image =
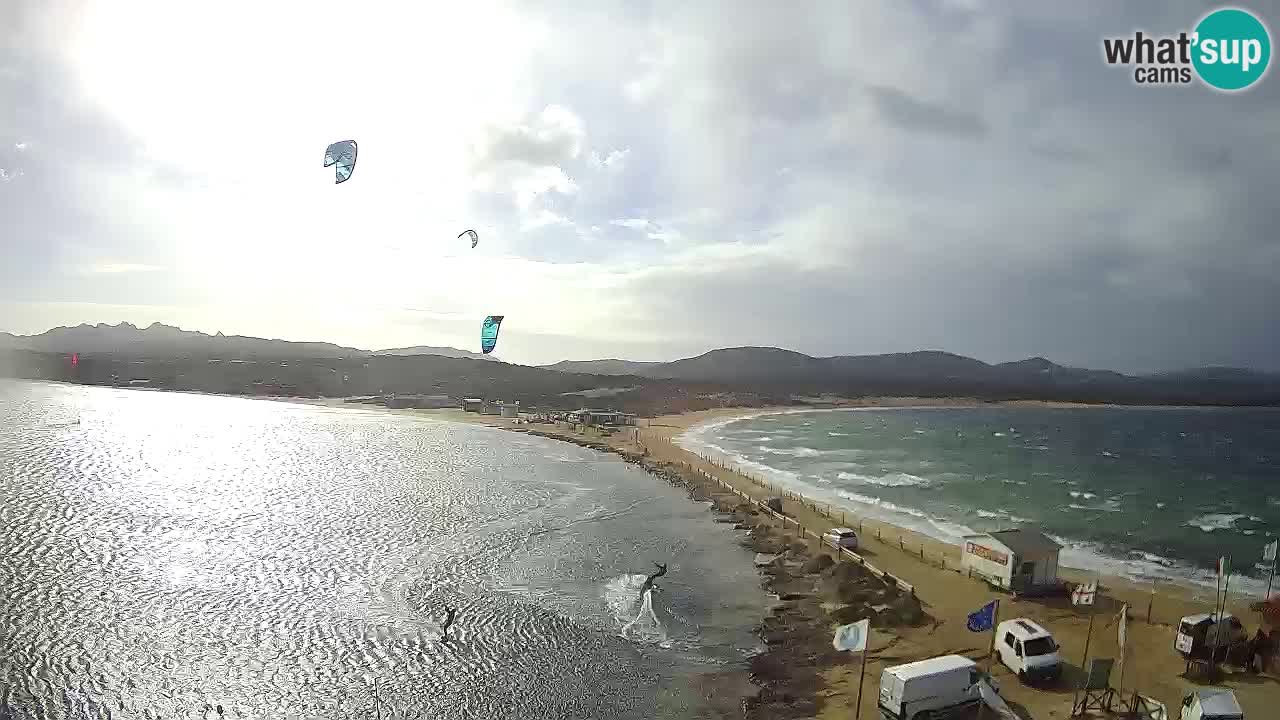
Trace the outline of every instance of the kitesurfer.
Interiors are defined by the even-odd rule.
[[[653,588],[654,580],[666,574],[667,568],[665,564],[654,563],[658,570],[658,571],[648,576],[647,577],[641,589],[640,594],[642,596]]]

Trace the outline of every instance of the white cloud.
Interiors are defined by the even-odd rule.
[[[545,209],[539,209],[523,221],[520,229],[525,232],[542,228],[552,225],[561,225],[572,226],[573,224],[569,219]]]
[[[591,156],[591,163],[594,167],[607,169],[614,172],[620,172],[624,170],[626,165],[626,161],[631,151],[628,147],[623,149],[610,151],[605,155],[602,156],[598,151],[592,151]]]
[[[579,157],[585,140],[585,131],[582,119],[571,110],[563,106],[549,105],[530,121],[488,128],[474,149],[476,166],[482,170],[514,163],[534,167],[557,166]]]
[[[84,267],[81,271],[87,274],[108,274],[158,272],[165,268],[157,266],[139,263],[102,263]]]
[[[564,195],[571,195],[579,191],[578,185],[558,167],[544,166],[523,173],[511,179],[511,187],[515,194],[517,207],[524,211],[530,209],[539,196],[548,193],[558,193]]]
[[[627,218],[625,219],[619,219],[611,220],[610,224],[635,230],[647,230],[650,226],[652,221],[642,218]]]

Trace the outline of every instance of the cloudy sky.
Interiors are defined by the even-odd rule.
[[[1188,29],[1209,5],[1159,2],[1006,3],[977,0],[646,2],[363,3],[8,0],[0,11],[0,330],[27,333],[83,322],[162,322],[199,330],[335,342],[369,348],[425,344],[475,348],[484,314],[506,314],[499,357],[516,363],[611,357],[670,359],[732,345],[773,345],[821,355],[944,349],[996,362],[1041,354],[1059,362],[1132,371],[1219,363],[1280,369],[1280,240],[1280,80],[1272,75],[1246,93],[1222,94],[1203,87],[1136,87],[1130,71],[1102,64],[1101,37]],[[328,142],[358,139],[361,153],[353,179],[339,186],[321,162]],[[1243,3],[1275,23],[1280,3]],[[467,227],[482,235],[476,250],[455,236]]]

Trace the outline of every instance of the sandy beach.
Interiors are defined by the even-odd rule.
[[[886,627],[874,619],[860,717],[875,718],[879,674],[883,667],[948,653],[961,653],[981,662],[1001,683],[1004,696],[1021,716],[1032,718],[1068,718],[1089,624],[1087,610],[1074,607],[1065,599],[1015,599],[959,572],[960,548],[904,529],[825,506],[789,498],[784,501],[785,512],[807,531],[819,532],[841,524],[861,529],[859,553],[879,568],[911,584],[928,619],[916,627],[895,622]],[[1103,575],[1089,657],[1117,657],[1117,617],[1122,603],[1129,604],[1128,647],[1123,680],[1113,672],[1112,685],[1128,693],[1136,691],[1165,703],[1175,717],[1183,695],[1202,683],[1184,678],[1184,661],[1172,648],[1177,618],[1210,609],[1212,594],[1192,586],[1140,586],[1125,579]],[[562,424],[529,424],[454,410],[398,410],[392,411],[533,433],[618,453],[635,462],[640,457],[649,469],[664,468],[667,475],[707,475],[758,502],[775,493],[743,473],[701,457],[674,444],[676,437],[697,424],[797,408],[721,409],[655,418],[608,436]],[[1059,642],[1068,668],[1057,687],[1035,689],[1021,685],[1007,669],[989,660],[990,633],[970,633],[965,626],[966,615],[993,599],[1000,599],[1000,618],[1028,617],[1048,627]],[[789,633],[776,615],[762,624],[762,633],[772,650],[796,644],[810,646],[809,662],[798,663],[817,683],[790,676],[786,681],[815,695],[814,705],[795,704],[797,712],[808,706],[818,718],[851,718],[858,691],[859,659],[830,653],[830,630],[841,623],[832,617],[809,618],[827,630],[800,632]],[[1269,707],[1280,701],[1280,682],[1273,667],[1269,675],[1252,675],[1228,670],[1222,684],[1233,689],[1249,718],[1272,717]],[[823,577],[792,568],[781,579],[766,572],[765,583],[786,600],[782,613],[805,615],[805,597],[819,597]],[[976,401],[894,398],[840,404],[845,407],[978,406]],[[803,552],[792,557],[809,559],[830,552],[785,526],[772,532],[786,544],[803,543]],[[1235,597],[1229,606],[1252,632],[1261,620],[1244,598]],[[807,613],[819,615],[840,608],[828,601],[808,603]],[[772,710],[760,717],[804,717],[775,702]],[[740,509],[738,528],[769,523],[767,518],[742,516]],[[1065,568],[1060,573],[1068,580],[1083,581],[1094,574]],[[729,510],[734,503],[716,500],[718,509]],[[815,591],[803,591],[807,581]],[[826,649],[814,647],[820,638]]]

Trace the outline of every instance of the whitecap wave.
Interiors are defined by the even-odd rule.
[[[892,473],[881,476],[872,476],[847,472],[841,472],[837,474],[838,479],[886,487],[906,487],[910,486],[927,487],[932,484],[928,479],[906,473]]]
[[[1198,528],[1202,531],[1208,533],[1232,528],[1238,521],[1247,518],[1246,514],[1224,513],[1208,513],[1187,521],[1184,525]]]
[[[802,446],[793,448],[776,448],[765,445],[760,445],[757,449],[761,452],[769,454],[797,457],[816,457],[825,454],[829,454],[831,451],[823,451],[812,448]]]
[[[1121,508],[1109,504],[1100,506],[1081,505],[1076,503],[1071,503],[1066,506],[1071,509],[1085,511],[1108,512],[1122,512]]]
[[[1031,518],[1022,517],[1012,514],[1009,510],[1002,509],[994,511],[980,509],[975,512],[980,517],[990,519],[1008,520],[1014,523],[1024,524],[1034,522]]]

